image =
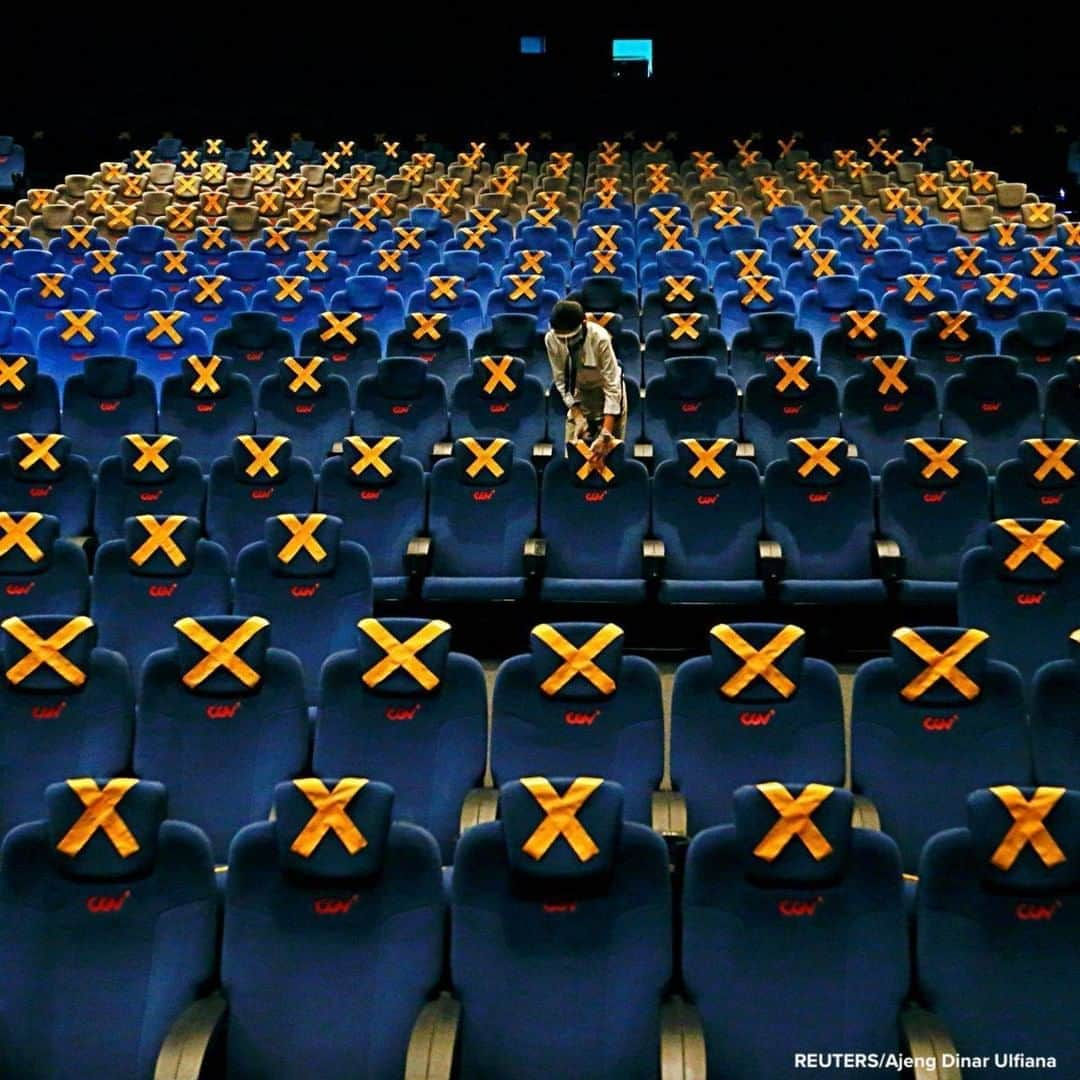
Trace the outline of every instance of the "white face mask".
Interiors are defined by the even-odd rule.
[[[556,337],[565,345],[570,346],[583,339],[585,334],[585,325],[583,324],[576,330],[567,334],[562,334],[554,332]]]

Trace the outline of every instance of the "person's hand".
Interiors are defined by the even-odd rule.
[[[577,441],[583,438],[587,430],[588,422],[583,412],[577,404],[571,406],[567,413],[567,418],[572,424],[572,441]]]
[[[593,442],[590,447],[590,452],[589,461],[593,466],[598,468],[601,466],[614,445],[615,441],[611,433],[604,431]]]

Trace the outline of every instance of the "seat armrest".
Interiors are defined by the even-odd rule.
[[[200,1080],[213,1040],[223,1029],[227,1007],[225,999],[219,990],[207,996],[192,1002],[174,1022],[163,1043],[155,1065],[154,1080]]]
[[[413,1027],[407,1051],[404,1080],[450,1080],[453,1067],[460,1013],[460,1004],[447,993],[443,993],[435,1000],[426,1004],[421,1010]]]
[[[699,1015],[694,1007],[680,998],[675,998],[661,1003],[661,1080],[706,1080],[706,1050],[703,1026]]]
[[[748,441],[739,441],[736,447],[736,458],[754,460],[756,456],[756,450],[753,443]]]
[[[880,576],[886,581],[898,581],[903,575],[904,564],[902,553],[899,545],[896,541],[889,539],[875,539],[874,544],[874,551]]]
[[[470,790],[463,801],[459,823],[459,835],[463,834],[466,830],[476,825],[487,823],[496,820],[498,801],[498,790],[490,787],[481,787]]]
[[[642,551],[644,574],[645,580],[657,580],[662,576],[665,557],[665,550],[664,541],[657,539],[644,539],[642,545]]]
[[[537,442],[533,445],[531,454],[533,463],[535,467],[540,468],[554,457],[554,444],[550,441],[545,440]]]
[[[854,799],[854,804],[852,820],[853,827],[861,828],[876,831],[881,831],[881,826],[879,813],[875,805],[867,795],[855,794]]]
[[[903,1047],[916,1062],[913,1072],[914,1080],[961,1080],[962,1074],[959,1066],[943,1064],[947,1054],[951,1056],[950,1060],[956,1060],[956,1050],[951,1037],[939,1018],[932,1013],[921,1008],[913,1006],[901,1011],[900,1022]]]
[[[856,443],[849,441],[847,445],[847,458],[858,458],[859,454],[858,447]]]
[[[783,552],[779,542],[772,540],[758,540],[758,557],[759,571],[763,580],[775,582],[781,578],[783,571]]]
[[[439,441],[434,444],[432,451],[432,458],[434,462],[452,456],[453,444],[451,441]]]
[[[405,557],[406,572],[411,577],[422,577],[426,572],[430,561],[432,541],[429,536],[418,536],[410,540],[407,546]]]
[[[654,447],[652,443],[644,440],[635,443],[633,447],[633,458],[644,463],[649,463],[653,461],[654,457]]]
[[[546,539],[537,537],[526,539],[523,551],[525,575],[530,578],[537,578],[543,576],[547,547]]]
[[[685,798],[681,793],[670,790],[658,790],[651,793],[651,824],[654,831],[665,837],[685,838],[687,834],[687,808]]]
[[[339,455],[343,453],[344,443],[340,440],[332,443],[330,449],[331,455]]]

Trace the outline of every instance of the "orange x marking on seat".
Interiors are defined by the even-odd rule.
[[[460,196],[462,187],[462,177],[437,177],[435,181],[437,189],[441,192],[455,198]]]
[[[138,451],[139,457],[133,461],[132,466],[136,472],[141,473],[152,465],[161,475],[169,472],[169,465],[166,459],[162,456],[162,452],[175,441],[176,437],[168,434],[159,435],[151,441],[140,434],[135,433],[126,435],[125,439]]]
[[[777,141],[778,147],[782,156],[791,152],[797,144],[797,137],[792,136],[789,140],[779,139]]]
[[[719,438],[714,440],[705,448],[698,439],[689,438],[681,440],[682,444],[694,455],[695,461],[689,466],[688,473],[690,477],[696,479],[704,472],[708,471],[713,478],[722,479],[726,474],[726,470],[718,463],[717,458],[730,443],[731,439]]]
[[[344,440],[356,451],[357,459],[353,464],[350,471],[356,476],[360,476],[370,468],[384,478],[389,477],[393,471],[391,466],[383,460],[383,455],[388,448],[399,441],[398,436],[383,436],[376,444],[372,445],[359,436],[349,436]]]
[[[865,175],[869,172],[870,166],[868,162],[856,162],[849,167],[849,176],[853,179],[858,179]]]
[[[135,149],[132,154],[135,167],[141,169],[149,169],[152,162],[152,150],[143,150]]]
[[[129,175],[122,178],[120,184],[120,191],[121,197],[131,199],[138,199],[142,194],[146,186],[146,176]]]
[[[810,385],[807,379],[800,373],[813,362],[810,356],[801,356],[790,361],[785,356],[777,356],[772,359],[782,374],[775,384],[775,390],[780,394],[793,385],[799,390],[803,391],[808,390]]]
[[[271,279],[278,289],[274,297],[275,301],[279,302],[287,300],[300,305],[303,301],[303,296],[300,291],[301,286],[305,283],[306,279],[301,276],[276,276]]]
[[[255,200],[259,214],[265,216],[277,215],[283,207],[283,200],[280,192],[265,190],[255,191]]]
[[[398,238],[397,246],[399,250],[412,250],[421,251],[421,244],[419,239],[423,234],[424,230],[420,227],[408,228],[400,226],[395,226],[392,231]]]
[[[346,777],[337,781],[333,791],[328,790],[324,782],[317,778],[294,779],[293,784],[304,795],[314,808],[315,812],[295,838],[290,846],[292,852],[304,858],[309,858],[328,834],[333,833],[338,839],[349,855],[357,855],[369,842],[347,813],[347,807],[368,782],[365,778]]]
[[[792,193],[787,189],[777,189],[775,190],[769,190],[764,193],[764,201],[766,210],[770,213],[777,208],[786,204],[785,199]]]
[[[262,157],[266,155],[268,148],[268,139],[256,139],[251,140],[250,154],[255,157]]]
[[[831,178],[827,175],[823,175],[818,177],[811,177],[807,183],[808,189],[811,195],[819,195],[829,187],[831,186],[832,182]]]
[[[137,515],[136,520],[147,534],[147,538],[129,557],[136,566],[142,566],[157,550],[162,550],[174,567],[180,567],[188,560],[172,536],[188,519],[181,515],[171,515],[159,520],[151,515]]]
[[[19,373],[29,365],[26,356],[19,356],[9,362],[0,355],[0,387],[10,384],[14,391],[24,391],[27,385]]]
[[[617,165],[621,160],[621,152],[616,151],[610,152],[599,152],[598,159],[601,164],[607,166]]]
[[[409,317],[415,322],[417,328],[412,331],[412,338],[417,341],[422,340],[425,336],[436,342],[441,340],[441,332],[438,325],[447,317],[444,313],[430,314],[418,313],[411,313]]]
[[[380,273],[388,271],[395,274],[402,273],[402,268],[401,261],[405,253],[397,249],[378,249],[375,253],[379,261],[377,269]]]
[[[856,226],[862,223],[861,215],[864,209],[861,205],[855,204],[845,204],[837,208],[839,215],[839,224],[841,227],[852,226]]]
[[[542,263],[547,258],[548,252],[541,250],[523,250],[518,252],[519,262],[518,268],[521,273],[528,274],[535,274],[539,275],[543,273]]]
[[[970,188],[973,193],[994,193],[993,173],[985,171],[977,171],[972,174],[970,182]]]
[[[125,206],[112,204],[106,208],[107,227],[114,230],[124,230],[134,225],[136,207],[132,205]]]
[[[542,227],[554,227],[553,223],[559,212],[557,207],[553,207],[549,209],[542,211],[536,208],[532,208],[528,211],[528,215],[533,218],[536,225]]]
[[[951,180],[969,179],[970,175],[970,163],[958,160],[947,161],[947,169]]]
[[[845,150],[834,150],[833,154],[835,164],[840,168],[847,168],[855,161],[857,152],[853,149]]]
[[[33,538],[32,533],[44,516],[36,512],[23,513],[17,517],[7,512],[0,512],[0,557],[17,547],[31,562],[40,562],[45,554]]]
[[[52,297],[63,299],[65,295],[61,285],[65,277],[63,273],[50,274],[46,273],[39,273],[34,275],[35,281],[41,286],[37,294],[45,300]]]
[[[572,166],[568,163],[558,163],[550,166],[550,176],[555,179],[563,179],[567,177]]]
[[[706,192],[709,202],[709,211],[718,215],[725,212],[730,205],[733,195],[732,190],[726,189],[713,190]],[[726,223],[735,224],[738,220],[733,220]]]
[[[904,295],[904,302],[911,303],[920,298],[930,303],[936,298],[936,294],[930,289],[928,284],[932,276],[928,274],[912,274],[902,276],[901,280],[905,283],[907,290]]]
[[[352,312],[345,315],[339,316],[332,312],[324,312],[319,317],[325,328],[319,334],[320,341],[327,343],[337,338],[341,339],[350,346],[357,343],[358,337],[350,328],[358,322],[362,325],[363,317],[360,312]]]
[[[911,141],[913,145],[915,156],[922,156],[926,154],[930,144],[933,140],[931,136],[923,139],[912,137]]]
[[[337,145],[342,156],[351,157],[354,151],[355,141],[351,140],[346,141],[342,140],[338,140]]]
[[[198,355],[192,355],[187,358],[187,362],[194,371],[196,376],[191,387],[192,393],[198,394],[205,390],[215,394],[220,392],[221,386],[214,374],[222,364],[222,358],[216,355],[209,356],[204,363]]]
[[[88,209],[91,213],[106,213],[110,204],[110,192],[99,189],[95,189],[87,192],[86,197]]]
[[[892,635],[927,665],[924,670],[901,689],[901,695],[908,701],[916,700],[941,679],[945,679],[948,683],[968,700],[974,699],[980,692],[979,686],[958,667],[963,660],[990,636],[979,629],[968,629],[943,651],[939,651],[914,630],[907,627],[901,627]]]
[[[903,224],[921,226],[925,225],[925,212],[922,206],[912,204],[901,206],[900,211],[903,216]]]
[[[154,325],[146,331],[146,340],[151,343],[155,342],[164,335],[175,345],[180,345],[184,338],[176,328],[176,324],[186,315],[183,311],[169,312],[151,310],[146,312],[147,317]]]
[[[209,183],[223,183],[227,176],[227,170],[224,163],[218,162],[207,162],[202,165],[201,174],[203,179]]]
[[[532,633],[564,662],[540,684],[540,692],[551,697],[577,676],[583,677],[597,690],[604,694],[611,694],[616,688],[615,680],[595,663],[596,657],[623,635],[622,629],[611,623],[606,624],[580,646],[575,646],[560,632],[548,623],[537,625]]]
[[[491,356],[479,357],[481,365],[488,371],[489,376],[482,389],[482,394],[491,395],[498,387],[503,387],[512,394],[517,388],[517,384],[507,375],[514,357],[507,355],[498,360]]]
[[[352,174],[360,184],[366,185],[372,183],[377,175],[376,170],[374,165],[364,164],[359,164],[352,167]]]
[[[833,792],[833,787],[814,783],[806,785],[798,797],[792,796],[784,785],[774,782],[755,785],[759,791],[779,814],[779,819],[754,849],[754,855],[766,862],[773,862],[794,838],[798,838],[816,861],[820,861],[832,854],[834,849],[812,820],[813,814]]]
[[[1064,243],[1070,248],[1080,247],[1080,222],[1062,222],[1060,228],[1064,233]],[[1015,231],[1016,225],[1015,223],[1009,227]]]
[[[696,165],[699,181],[715,179],[719,176],[719,164],[714,162],[707,162]]]
[[[293,155],[291,151],[273,151],[274,161],[275,168],[287,169],[291,167]]]
[[[1063,248],[1052,246],[1044,249],[1032,248],[1028,251],[1033,264],[1028,273],[1030,277],[1036,278],[1044,276],[1053,277],[1058,276],[1060,272],[1056,262],[1059,256],[1063,255]]]
[[[918,194],[925,195],[935,194],[938,190],[941,177],[940,173],[926,172],[916,173],[915,178]]]
[[[963,200],[965,189],[961,187],[943,186],[938,190],[939,205],[941,209],[948,210],[959,209],[964,205]]]
[[[199,194],[201,186],[201,177],[196,175],[190,176],[177,176],[175,184],[175,194],[179,196],[182,195],[191,196]]]
[[[774,302],[774,296],[768,291],[769,283],[775,282],[776,278],[765,276],[740,278],[741,282],[745,287],[745,291],[741,298],[741,304],[748,307],[754,300],[759,299],[765,303],[770,303]]]
[[[490,185],[493,191],[499,195],[512,195],[517,182],[515,177],[511,176],[493,176],[490,181]]]
[[[941,328],[938,333],[939,340],[945,341],[954,336],[961,342],[965,342],[969,340],[970,335],[964,326],[972,317],[970,312],[964,311],[953,313],[943,311],[935,313],[941,322]]]
[[[839,258],[839,251],[835,249],[827,249],[822,251],[812,251],[808,253],[813,264],[812,275],[815,279],[824,276],[833,276],[838,272],[832,264]]]
[[[800,182],[804,182],[817,175],[820,168],[819,162],[810,160],[798,162],[796,172],[796,179]]]
[[[666,175],[656,175],[649,179],[649,191],[650,195],[671,193],[671,177]]]
[[[1064,564],[1064,560],[1060,555],[1047,545],[1046,541],[1064,527],[1064,521],[1050,519],[1043,521],[1035,530],[1028,530],[1013,519],[1000,519],[995,524],[1017,541],[1017,547],[1004,561],[1004,565],[1012,573],[1031,556],[1035,556],[1053,571],[1059,570]]]
[[[56,433],[45,435],[40,439],[29,433],[20,433],[17,437],[30,452],[17,463],[20,470],[26,471],[39,462],[54,473],[60,469],[60,462],[52,452],[53,448],[60,442],[63,436]]]
[[[885,230],[885,226],[880,223],[870,226],[862,222],[857,222],[856,228],[861,237],[860,249],[864,251],[871,251],[876,250],[880,247],[879,238]]]
[[[508,298],[512,301],[524,297],[530,300],[537,300],[536,288],[542,279],[539,275],[522,275],[510,274],[505,277],[514,287]]]
[[[436,301],[444,297],[452,302],[459,298],[456,289],[464,280],[459,276],[433,276],[428,279],[432,287],[428,297],[432,301]]]
[[[289,251],[290,245],[290,237],[293,231],[292,229],[284,228],[280,229],[268,226],[264,229],[265,246],[268,251],[278,249],[285,252]]]
[[[14,685],[18,685],[44,664],[73,686],[83,686],[87,679],[86,673],[64,655],[63,649],[93,626],[93,620],[85,616],[78,616],[71,619],[47,638],[42,637],[20,618],[11,616],[0,623],[0,627],[27,649],[26,655],[7,670],[6,677]]]
[[[696,299],[691,287],[697,281],[693,275],[688,275],[681,278],[669,275],[662,279],[669,289],[664,298],[666,304],[681,299],[691,303]]]
[[[306,387],[317,393],[322,389],[322,383],[315,377],[315,373],[322,367],[325,362],[324,358],[316,356],[310,358],[307,364],[302,364],[298,358],[289,356],[283,359],[284,366],[295,376],[290,382],[287,389],[289,393],[298,393],[302,388]]]
[[[497,478],[504,475],[505,470],[497,459],[497,454],[507,445],[508,440],[504,438],[494,438],[485,449],[474,437],[463,437],[459,441],[473,456],[473,461],[466,467],[466,473],[470,478],[474,478],[485,469]]]
[[[1073,438],[1062,438],[1054,448],[1041,438],[1027,439],[1025,443],[1031,447],[1044,459],[1034,473],[1034,479],[1041,484],[1053,473],[1068,481],[1074,479],[1075,471],[1066,462],[1066,457],[1078,444],[1078,440]]]
[[[102,790],[91,777],[66,780],[68,787],[85,807],[82,814],[60,840],[56,847],[59,852],[73,858],[79,854],[97,831],[101,829],[121,858],[127,858],[139,851],[141,847],[116,808],[124,797],[139,781],[132,778],[115,778],[108,781]]]
[[[102,176],[104,181],[109,182],[117,182],[124,174],[127,168],[123,163],[113,162],[102,163]]]
[[[48,204],[53,196],[53,192],[49,189],[30,189],[27,193],[27,197],[31,210],[35,212],[39,212]]]
[[[686,230],[685,225],[678,225],[672,228],[665,226],[661,226],[657,230],[664,239],[659,249],[660,251],[677,250],[683,250],[683,246],[680,239],[682,235]]]
[[[399,171],[399,175],[410,184],[420,183],[423,179],[424,171],[420,165],[416,164],[405,164],[400,167]]]
[[[94,309],[80,312],[70,310],[60,310],[59,315],[68,324],[60,333],[61,339],[65,342],[70,342],[78,335],[85,343],[94,343],[96,334],[90,329],[90,323],[97,318],[98,314]]]
[[[583,462],[577,470],[576,475],[580,480],[584,480],[591,474],[596,474],[608,484],[613,480],[615,474],[603,460],[597,462],[593,460],[589,444],[581,440],[572,444],[575,450]],[[619,445],[618,441],[613,445]]]
[[[754,178],[754,183],[763,196],[769,193],[776,191],[779,180],[776,176],[762,175]]]
[[[338,177],[335,181],[335,191],[345,200],[353,200],[359,197],[359,180],[354,177]]]
[[[872,366],[882,375],[882,380],[877,388],[878,394],[885,395],[891,390],[902,395],[908,392],[910,386],[899,376],[908,363],[906,356],[897,356],[891,366],[883,356],[876,356],[871,359]]]
[[[791,246],[793,251],[799,251],[803,250],[810,251],[816,250],[816,245],[814,241],[818,230],[818,226],[812,224],[810,225],[796,225],[791,228],[796,236]]]
[[[654,229],[673,225],[682,208],[677,206],[668,208],[653,207],[649,209],[649,213],[654,219]]]
[[[65,236],[67,250],[74,250],[81,248],[90,251],[89,235],[94,227],[87,225],[71,225],[63,227],[62,231]]]
[[[1045,867],[1052,868],[1068,861],[1066,856],[1045,825],[1045,820],[1067,791],[1062,787],[1038,786],[1029,801],[1019,789],[1009,785],[988,788],[1008,811],[1013,820],[1009,830],[991,857],[991,864],[1003,872],[1011,869],[1024,848],[1030,845]]]
[[[711,163],[714,156],[714,152],[710,150],[703,151],[697,150],[692,150],[691,155],[695,164],[699,166],[705,164]]]
[[[717,204],[712,207],[712,211],[716,219],[713,223],[713,229],[718,231],[729,226],[737,225],[741,223],[740,217],[742,212],[742,206],[733,206],[729,208]],[[714,192],[713,195],[727,195],[727,192]]]
[[[173,626],[207,654],[182,676],[182,683],[191,690],[198,687],[219,668],[223,667],[245,686],[251,689],[261,681],[261,675],[238,655],[240,649],[260,632],[269,626],[269,622],[261,617],[254,616],[248,618],[223,640],[217,638],[192,617],[181,618]]]
[[[526,155],[531,145],[531,141],[515,141],[514,144],[516,154]]]
[[[612,312],[594,313],[596,312],[585,312],[586,321],[595,323],[603,327],[607,326],[616,315]]]
[[[182,150],[180,155],[181,159],[181,168],[186,168],[193,169],[198,167],[198,151],[192,150]],[[178,176],[176,179],[179,185],[179,181],[187,178]]]
[[[759,163],[760,159],[760,150],[754,150],[752,151],[742,151],[738,153],[739,162],[742,168],[746,168],[751,167]]]
[[[944,473],[947,478],[954,479],[959,475],[959,468],[951,461],[962,448],[966,446],[966,440],[958,438],[952,439],[944,448],[937,450],[921,437],[915,437],[906,441],[926,458],[927,463],[921,470],[922,478],[931,479],[939,471]]]
[[[753,139],[740,140],[733,137],[732,142],[737,153],[744,153],[748,151],[753,143]]]
[[[825,440],[821,446],[815,446],[808,439],[800,437],[790,441],[806,456],[806,460],[798,467],[798,474],[803,478],[807,477],[818,467],[830,476],[834,477],[842,470],[831,458],[832,453],[843,444],[844,440],[838,437],[831,437]]]
[[[332,152],[322,151],[321,155],[324,167],[328,170],[337,170],[340,166],[341,153],[337,152]]]
[[[666,317],[671,320],[673,328],[668,339],[676,341],[686,336],[696,341],[700,336],[700,332],[696,327],[696,323],[705,316],[698,313],[681,314],[677,313],[672,313]]]
[[[1002,296],[1009,300],[1017,299],[1018,292],[1012,287],[1012,283],[1015,279],[1016,275],[1009,273],[1004,274],[984,274],[984,279],[990,284],[991,288],[986,297],[987,301],[991,302]]]
[[[597,190],[602,195],[609,194],[613,196],[619,192],[621,184],[620,178],[616,177],[600,177],[597,182]]]
[[[273,165],[266,163],[256,163],[251,170],[253,182],[257,184],[271,184],[275,176],[275,169]]]
[[[906,189],[898,188],[883,188],[877,193],[883,209],[888,212],[894,212],[901,209],[908,194]]]
[[[894,166],[899,162],[901,155],[901,151],[897,150],[893,150],[889,151],[884,151],[881,156],[884,165],[890,168]]]
[[[595,790],[604,782],[601,778],[579,777],[574,780],[564,795],[560,796],[548,779],[540,777],[523,777],[520,782],[546,814],[544,818],[523,845],[522,851],[536,861],[542,859],[561,835],[581,863],[587,862],[600,852],[596,843],[578,820],[576,815]]]
[[[220,138],[208,138],[206,141],[206,152],[209,154],[220,154],[222,151],[223,140]]]
[[[175,251],[167,251],[160,252],[163,257],[163,273],[172,276],[186,276],[189,274],[188,259],[191,253],[185,250]]]
[[[179,232],[192,230],[195,226],[195,204],[179,205],[173,204],[166,207],[167,226],[169,230]]]
[[[884,153],[885,145],[887,140],[884,138],[877,139],[870,137],[866,140],[869,147],[869,156],[876,156]]]
[[[301,232],[315,232],[318,228],[318,211],[315,207],[304,208],[293,208],[290,214],[293,228]]]
[[[385,656],[362,675],[362,680],[367,687],[374,688],[399,669],[407,673],[426,690],[433,690],[439,683],[439,677],[417,656],[421,651],[450,630],[449,624],[441,620],[430,621],[404,641],[400,641],[375,618],[364,618],[358,624],[359,629],[385,652]]]
[[[596,249],[589,254],[593,257],[592,272],[593,275],[605,274],[617,274],[618,272],[614,260],[616,256],[616,251],[612,250],[604,250]]]
[[[390,216],[392,213],[396,204],[396,197],[393,193],[384,191],[373,191],[369,196],[369,201],[378,211],[383,216]]]
[[[262,473],[269,478],[273,478],[279,475],[280,470],[273,460],[279,450],[290,441],[286,436],[275,436],[264,446],[260,446],[251,435],[244,434],[237,436],[238,442],[248,451],[252,459],[245,467],[245,474],[252,479]]]
[[[317,538],[317,532],[328,516],[323,513],[310,513],[300,516],[288,512],[277,516],[276,520],[283,526],[290,535],[288,539],[278,552],[277,557],[283,563],[287,565],[302,551],[309,555],[314,562],[322,562],[327,556],[326,550]]]
[[[330,274],[330,269],[328,264],[329,250],[307,250],[303,254],[305,262],[305,274],[321,273]]]
[[[598,207],[602,209],[610,209],[614,207],[616,195],[614,191],[600,192],[596,197]]]
[[[366,209],[362,207],[356,207],[351,209],[350,213],[353,227],[359,229],[370,232],[376,232],[378,227],[374,220],[378,212],[377,208],[372,207]]]
[[[557,210],[563,198],[564,193],[556,191],[541,191],[536,194],[537,201],[543,205],[545,209],[551,210],[553,209]]]
[[[982,273],[977,263],[985,253],[985,249],[978,247],[971,248],[955,247],[949,250],[957,262],[953,272],[954,277],[979,277]]]

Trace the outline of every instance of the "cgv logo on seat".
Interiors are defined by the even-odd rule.
[[[232,719],[240,708],[241,702],[237,701],[230,705],[220,704],[208,705],[205,710],[207,718],[212,719]]]
[[[30,716],[34,719],[57,719],[62,713],[67,705],[67,700],[62,700],[53,705],[37,705],[32,707]]]
[[[1036,593],[1018,593],[1016,596],[1016,603],[1021,606],[1036,606],[1041,604],[1046,595],[1045,591]]]
[[[175,582],[167,584],[156,584],[148,586],[148,596],[152,598],[171,598],[178,587],[178,583]]]
[[[897,413],[901,411],[903,407],[903,402],[897,402],[895,403],[886,403],[882,405],[882,411],[886,413]]]
[[[48,497],[52,493],[53,489],[52,485],[41,487],[31,487],[29,490],[29,496],[36,498]]]
[[[86,901],[86,907],[89,912],[94,914],[115,913],[121,911],[130,895],[130,890],[125,890],[116,896],[98,895],[88,897]]]
[[[928,491],[923,493],[923,501],[926,503],[941,503],[945,498],[946,492],[944,490],[934,492]]]
[[[290,595],[295,598],[309,598],[314,596],[319,589],[321,583],[317,582],[306,586],[295,585],[290,588]]]
[[[23,402],[18,400],[13,401],[9,400],[3,402],[0,406],[4,411],[11,412],[21,410]]]
[[[10,596],[21,596],[28,595],[33,589],[36,583],[32,581],[18,583],[14,582],[10,583],[5,586],[5,593]]]
[[[566,724],[573,726],[591,726],[601,714],[601,710],[598,709],[590,713],[570,711],[566,712],[564,718]]]
[[[829,500],[830,494],[829,492],[813,492],[808,494],[808,502],[816,504],[825,503]]]
[[[922,725],[925,730],[931,732],[946,731],[950,731],[958,720],[958,714],[955,713],[949,716],[927,716],[923,718]]]
[[[348,913],[358,900],[359,895],[355,894],[347,898],[337,898],[327,897],[315,899],[312,904],[312,909],[315,914],[321,916],[329,916],[340,915]]]
[[[409,708],[394,706],[388,707],[385,715],[388,720],[396,722],[411,720],[415,717],[421,706],[418,702],[413,707]]]
[[[99,410],[103,412],[113,412],[117,410],[119,405],[119,401],[113,401],[103,400],[99,402]]]
[[[767,711],[745,711],[739,714],[739,720],[742,725],[754,727],[759,726],[767,726],[775,714],[775,709],[771,709]]]
[[[543,903],[542,909],[545,914],[554,914],[575,913],[577,907],[576,902],[566,902],[562,903]]]
[[[140,492],[139,497],[140,501],[145,502],[153,502],[158,501],[163,493],[164,492],[160,489],[155,491],[148,491]]]
[[[778,901],[778,910],[780,915],[786,917],[810,917],[815,915],[823,902],[823,897],[819,896],[811,900],[785,899]]]
[[[214,411],[216,406],[216,402],[201,402],[196,404],[196,411],[199,413],[210,413]]]
[[[475,501],[485,502],[493,499],[495,492],[495,488],[489,488],[487,489],[480,489],[474,490],[472,496]]]
[[[802,409],[802,404],[796,405],[785,405],[782,410],[785,415],[798,415]]]
[[[1022,902],[1016,905],[1015,912],[1016,918],[1021,921],[1051,921],[1062,905],[1061,899],[1046,903]]]
[[[362,500],[377,500],[381,497],[382,489],[376,488],[374,489],[366,489],[361,491],[360,496]]]
[[[1043,505],[1057,505],[1061,503],[1063,498],[1061,494],[1055,495],[1044,495],[1040,497],[1040,503]]]
[[[273,488],[256,488],[251,491],[250,497],[254,500],[265,500],[272,497],[274,490]]]
[[[590,491],[585,493],[584,498],[586,502],[602,502],[607,493],[606,491]]]
[[[684,413],[697,413],[702,403],[698,402],[684,401],[681,406],[681,411]]]
[[[491,403],[489,406],[489,412],[493,414],[501,414],[507,412],[509,409],[509,403]]]
[[[409,413],[411,406],[407,405],[394,405],[391,409],[392,415],[404,415]]]
[[[981,412],[990,413],[998,412],[1001,407],[1001,401],[985,401],[980,403]]]
[[[245,360],[254,362],[263,360],[264,350],[252,350],[245,353],[244,356]]]
[[[297,404],[295,407],[296,414],[304,415],[313,413],[315,408],[314,404]]]
[[[715,494],[711,495],[698,495],[696,500],[698,505],[706,506],[715,504],[718,500],[718,495]]]

